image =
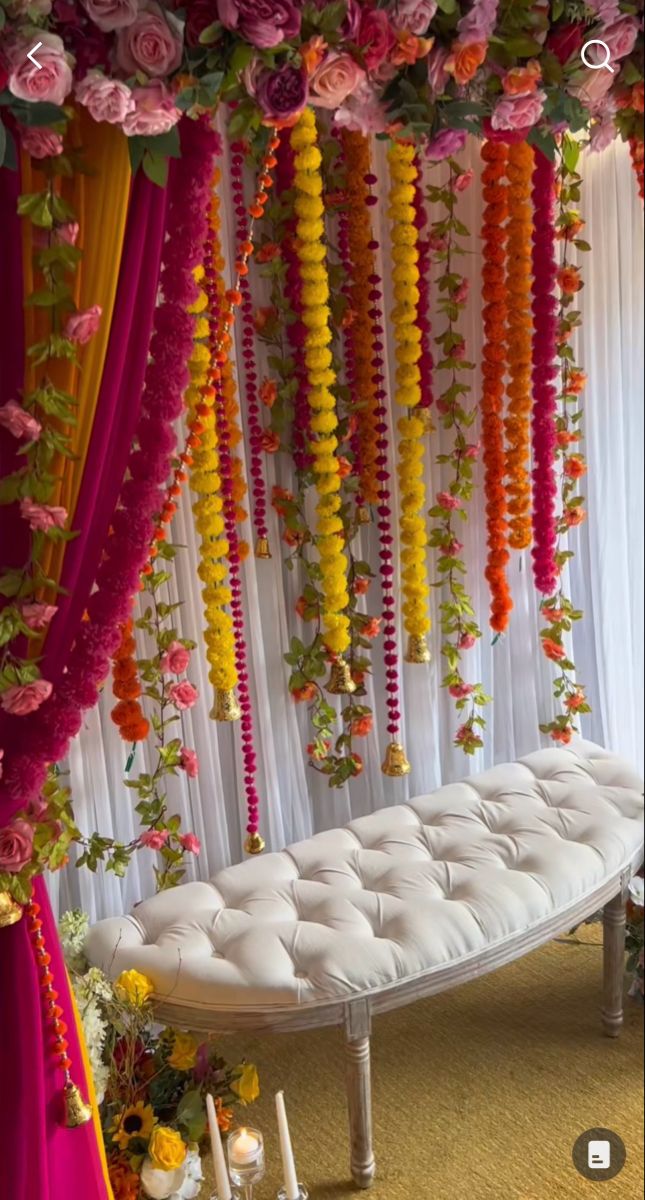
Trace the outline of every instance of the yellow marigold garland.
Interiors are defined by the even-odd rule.
[[[530,547],[532,535],[531,512],[531,482],[529,473],[530,421],[532,398],[531,373],[532,353],[531,278],[531,243],[532,221],[531,193],[533,164],[533,150],[527,142],[510,146],[507,167],[509,213],[507,250],[508,340],[507,344],[508,376],[507,390],[508,406],[505,422],[506,446],[506,468],[509,521],[509,544],[513,549],[522,550]]]
[[[423,472],[425,422],[415,411],[421,400],[420,374],[421,332],[416,321],[419,300],[418,233],[415,222],[414,185],[417,175],[414,145],[395,142],[389,148],[388,155],[391,180],[388,213],[391,223],[391,233],[395,306],[391,314],[396,348],[395,401],[409,411],[397,423],[399,434],[398,478],[400,495],[401,569],[404,626],[409,636],[407,661],[428,661],[425,636],[430,628],[426,555],[427,535],[424,514],[426,495]]]
[[[328,276],[324,238],[321,161],[314,112],[306,108],[291,132],[291,143],[295,156],[295,175],[294,179],[297,250],[302,284],[301,300],[303,324],[306,328],[305,355],[312,437],[310,444],[317,495],[316,516],[316,543],[320,559],[321,589],[324,601],[321,614],[326,645],[333,654],[342,655],[350,643],[349,619],[345,611],[349,602],[347,587],[347,558],[344,552],[343,522],[340,515],[341,501],[341,477],[336,453],[338,448],[336,402],[333,389],[337,379],[332,364]]]
[[[199,447],[194,450],[190,482],[191,490],[200,497],[193,505],[196,529],[201,537],[198,573],[204,586],[202,592],[206,628],[204,634],[210,681],[216,691],[228,692],[236,686],[235,641],[232,619],[229,609],[231,599],[226,558],[230,546],[225,535],[214,406],[215,392],[208,385],[211,357],[208,344],[209,322],[204,316],[198,315],[195,325],[193,352],[189,361],[191,381],[185,396],[190,416],[199,405],[203,430]],[[220,274],[223,264],[216,235],[219,225],[219,200],[214,190],[211,213],[213,265]],[[190,310],[201,315],[207,306],[207,294],[201,288],[198,298]],[[203,277],[203,268],[199,268],[195,275],[198,284]]]

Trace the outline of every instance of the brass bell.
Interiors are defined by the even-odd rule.
[[[237,721],[241,716],[241,710],[234,689],[217,689],[214,706],[211,710],[210,715],[211,719],[220,722],[230,722]]]
[[[265,842],[259,833],[252,833],[247,836],[244,845],[245,852],[250,855],[256,855],[262,853],[265,848]]]
[[[371,516],[369,508],[364,505],[360,505],[356,511],[356,520],[359,525],[365,525],[371,523]]]
[[[352,680],[349,666],[343,658],[338,658],[332,663],[329,678],[325,685],[325,690],[332,695],[342,695],[351,694],[356,691],[357,684]]]
[[[384,761],[381,767],[382,773],[389,777],[401,777],[410,773],[411,767],[407,759],[404,748],[399,742],[394,740],[387,747]]]
[[[8,891],[0,891],[0,928],[8,927],[15,924],[20,921],[23,911],[22,906],[15,901]]]
[[[66,1128],[77,1128],[89,1122],[92,1118],[92,1106],[84,1100],[78,1088],[73,1082],[69,1081],[64,1087],[65,1122]]]
[[[430,651],[425,634],[410,634],[404,659],[408,663],[427,663],[431,661],[431,656]]]
[[[256,541],[255,550],[255,557],[258,559],[271,559],[272,556],[270,551],[269,542],[267,537],[258,537]]]

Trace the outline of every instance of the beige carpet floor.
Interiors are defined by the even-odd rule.
[[[372,1041],[374,1119],[377,1175],[369,1200],[580,1200],[639,1200],[643,1193],[643,1105],[642,1006],[626,1000],[626,1026],[619,1040],[603,1038],[599,1020],[601,961],[598,926],[590,926],[578,932],[586,944],[555,942],[483,979],[375,1019]],[[280,1181],[273,1093],[284,1088],[300,1178],[308,1185],[311,1200],[341,1200],[361,1194],[349,1180],[342,1035],[337,1029],[309,1033],[223,1039],[222,1050],[230,1061],[237,1052],[258,1064],[263,1095],[248,1112],[248,1121],[263,1131],[267,1147],[268,1173],[258,1190],[258,1200],[274,1200]],[[617,1131],[627,1146],[627,1165],[614,1180],[593,1183],[583,1179],[572,1166],[571,1147],[579,1134],[595,1126]]]

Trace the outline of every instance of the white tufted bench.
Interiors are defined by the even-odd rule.
[[[371,1016],[448,988],[507,963],[575,925],[603,906],[605,927],[603,1024],[606,1033],[615,1037],[622,1022],[624,954],[624,902],[629,878],[643,859],[642,782],[628,764],[587,742],[572,748],[543,750],[399,806],[387,808],[274,853],[225,869],[207,883],[189,883],[138,904],[133,915],[99,922],[90,932],[87,947],[91,960],[112,974],[135,967],[154,980],[159,1018],[184,1028],[219,1031],[282,1031],[337,1024],[346,1030],[352,1173],[358,1186],[368,1187],[375,1173],[371,1133],[369,1046]]]

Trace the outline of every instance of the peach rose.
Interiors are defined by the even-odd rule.
[[[126,136],[156,136],[168,132],[179,120],[182,114],[176,106],[172,95],[161,81],[155,79],[142,87],[133,89],[132,96],[134,106],[124,119],[122,127]]]
[[[81,0],[83,6],[96,26],[103,31],[108,32],[122,28],[133,23],[138,13],[138,0]]]
[[[160,77],[169,75],[179,67],[182,55],[182,41],[180,35],[170,24],[159,5],[150,0],[146,0],[146,7],[142,7],[133,21],[118,31],[116,43],[116,60],[119,67],[128,75],[133,75],[140,70],[152,77]]]
[[[445,70],[454,77],[457,84],[462,85],[471,80],[486,58],[487,43],[483,41],[464,44],[457,41],[453,46],[449,57],[444,64]]]
[[[27,58],[27,51],[34,45],[31,39],[14,52],[12,58],[15,64],[9,75],[8,83],[9,91],[19,99],[32,102],[47,102],[58,106],[62,105],[71,90],[73,80],[71,67],[61,38],[40,28],[37,39],[42,43],[37,56],[40,68]]]
[[[40,159],[59,156],[63,150],[63,139],[60,133],[44,127],[20,127],[20,140],[23,150],[33,158]]]
[[[94,305],[87,309],[71,314],[66,321],[63,332],[66,338],[80,345],[85,345],[90,341],[99,328],[102,309],[100,305]]]
[[[40,531],[47,532],[55,527],[63,529],[68,515],[65,507],[39,504],[29,497],[24,497],[20,503],[20,515],[27,520],[32,531]]]
[[[27,438],[31,441],[36,440],[40,435],[42,427],[38,420],[32,416],[15,400],[9,400],[0,409],[0,426],[5,427],[15,438]]]
[[[332,51],[322,62],[315,71],[310,80],[310,100],[313,105],[329,109],[337,109],[365,78],[365,72],[349,54]]]
[[[10,873],[18,873],[31,860],[33,851],[33,826],[22,818],[15,818],[7,826],[0,830],[0,870]]]
[[[89,113],[96,122],[103,122],[120,125],[135,106],[132,91],[122,82],[108,78],[100,71],[95,69],[90,71],[76,87],[75,94],[77,101],[88,109]]]
[[[36,711],[51,695],[54,686],[48,680],[39,679],[23,685],[13,685],[4,691],[0,696],[0,706],[8,713],[15,716],[24,716]]]

